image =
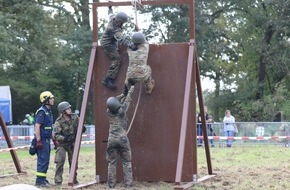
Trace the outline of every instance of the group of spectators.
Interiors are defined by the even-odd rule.
[[[231,115],[231,114],[230,110],[226,110],[225,115],[223,119],[224,126],[223,130],[225,138],[226,137],[234,137],[237,130],[235,124],[235,117]],[[197,134],[198,138],[197,145],[198,147],[202,147],[203,145],[203,140],[201,136],[203,136],[202,121],[201,113],[199,113],[197,117]],[[204,106],[205,121],[206,121],[208,136],[215,136],[215,134],[211,124],[214,122],[212,116],[208,115],[206,106]],[[228,147],[232,147],[233,139],[234,138],[228,138],[226,141],[226,146]],[[213,139],[210,139],[210,143],[211,147],[214,147],[214,143]]]
[[[225,137],[232,137],[232,138],[227,138],[226,142],[226,146],[228,147],[232,147],[233,142],[234,138],[233,138],[238,133],[238,129],[235,123],[235,117],[231,115],[231,111],[230,110],[226,110],[225,113],[225,115],[223,119],[223,133]],[[197,134],[198,138],[197,145],[198,147],[202,147],[203,145],[203,140],[201,136],[203,136],[202,123],[201,117],[201,113],[199,113],[197,117]],[[212,123],[214,122],[212,118],[207,112],[207,108],[208,107],[204,106],[205,119],[206,121],[208,136],[216,136],[212,127]],[[281,112],[277,112],[274,117],[273,123],[274,122],[281,122],[282,120],[282,114]],[[211,148],[212,147],[214,147],[214,144],[213,139],[210,139]]]

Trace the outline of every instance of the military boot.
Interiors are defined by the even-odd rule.
[[[151,94],[151,92],[152,92],[155,85],[155,80],[152,79],[150,84],[148,85],[146,85],[146,90],[147,94]]]
[[[111,89],[116,89],[116,85],[114,84],[114,80],[110,78],[105,78],[102,82],[105,86]]]

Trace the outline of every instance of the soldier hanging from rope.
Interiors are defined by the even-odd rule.
[[[129,65],[127,71],[125,82],[124,92],[119,96],[126,96],[131,86],[137,84],[135,83],[144,82],[146,89],[147,94],[151,94],[152,91],[155,85],[155,80],[151,77],[152,72],[151,67],[147,64],[149,49],[149,45],[144,36],[142,32],[135,32],[132,37],[132,41],[134,45],[133,48],[128,49]],[[141,1],[141,0],[133,0],[132,3],[135,9],[135,25],[138,29],[137,8],[142,8]]]
[[[115,89],[116,87],[115,83],[114,82],[118,74],[120,66],[120,56],[118,52],[118,46],[121,45],[126,46],[132,49],[133,48],[135,47],[131,41],[123,34],[123,24],[127,22],[128,18],[127,14],[123,12],[118,12],[115,16],[113,13],[112,6],[109,6],[108,15],[109,13],[110,19],[110,20],[104,33],[101,39],[101,45],[103,48],[106,55],[110,58],[111,62],[109,69],[105,77],[102,82],[105,86],[111,89]],[[136,28],[135,28],[136,31],[140,29]]]
[[[127,71],[125,82],[125,86],[123,94],[125,96],[127,96],[128,91],[132,85],[136,85],[135,84],[143,81],[145,86],[147,94],[151,94],[152,91],[155,85],[155,81],[152,77],[152,71],[151,67],[147,64],[149,49],[149,45],[144,36],[141,32],[135,32],[132,37],[132,41],[134,44],[135,48],[133,49],[128,49],[129,65]]]

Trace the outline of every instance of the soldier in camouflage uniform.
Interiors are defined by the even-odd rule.
[[[119,71],[120,65],[120,56],[118,52],[118,46],[121,45],[125,46],[130,47],[134,44],[133,43],[127,39],[127,38],[123,33],[123,24],[128,21],[128,17],[125,12],[120,12],[115,15],[114,15],[111,7],[109,7],[109,10],[110,20],[104,33],[102,36],[101,41],[101,46],[103,47],[105,54],[110,58],[111,62],[109,69],[105,77],[102,82],[103,84],[109,88],[114,89],[116,88],[114,81],[116,78]]]
[[[132,37],[132,41],[134,44],[136,48],[134,49],[128,49],[129,65],[127,71],[125,82],[125,86],[124,93],[122,93],[126,96],[128,89],[130,89],[131,85],[133,85],[140,82],[144,82],[146,89],[147,94],[151,93],[155,85],[155,80],[153,80],[151,75],[152,73],[151,67],[147,64],[149,49],[149,45],[144,36],[141,32],[135,32]]]
[[[54,180],[56,185],[61,185],[63,180],[62,176],[63,174],[63,169],[65,162],[66,157],[66,153],[68,154],[69,168],[71,168],[75,139],[77,132],[78,125],[79,119],[78,115],[72,113],[71,106],[68,102],[64,101],[58,104],[58,110],[60,114],[60,115],[56,120],[54,124],[55,138],[56,139],[58,140],[59,144],[56,151],[55,159],[56,167],[55,176]],[[75,174],[74,184],[78,184],[77,178],[77,174]],[[85,132],[85,126],[82,131]]]
[[[121,157],[123,165],[124,183],[126,187],[132,187],[133,179],[132,172],[132,168],[131,159],[132,161],[131,150],[129,140],[127,136],[127,125],[128,119],[126,114],[130,104],[131,100],[131,96],[135,87],[133,85],[128,92],[127,96],[121,99],[116,97],[110,97],[107,101],[107,114],[110,126],[109,130],[109,134],[107,147],[106,158],[108,162],[108,184],[109,188],[114,188],[116,183],[116,168],[118,157],[119,156]]]

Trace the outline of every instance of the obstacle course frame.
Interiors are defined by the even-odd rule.
[[[133,157],[133,162],[132,160],[134,180],[139,181],[167,181],[171,182],[175,181],[176,189],[183,188],[181,182],[191,182],[197,174],[196,133],[196,98],[195,91],[197,90],[198,97],[202,118],[202,125],[206,126],[205,122],[200,77],[195,43],[194,24],[194,0],[158,0],[154,1],[142,1],[142,5],[188,4],[190,13],[190,43],[154,45],[150,45],[149,59],[148,64],[152,67],[153,73],[153,77],[156,81],[156,87],[150,96],[146,95],[144,89],[141,85],[134,89],[137,91],[140,87],[142,91],[142,95],[137,115],[129,135]],[[81,127],[84,123],[84,117],[92,81],[93,81],[94,103],[94,112],[96,131],[96,182],[103,182],[106,180],[107,164],[105,157],[106,142],[108,135],[108,122],[106,116],[106,109],[105,102],[108,97],[117,95],[122,93],[128,58],[124,49],[120,52],[122,59],[122,64],[117,81],[118,90],[114,91],[108,89],[100,83],[109,65],[109,61],[104,54],[101,47],[97,43],[98,39],[97,8],[104,6],[131,6],[131,1],[128,2],[119,2],[93,3],[93,43],[81,111],[79,124]],[[76,164],[79,152],[81,137],[81,128],[79,128],[77,135],[75,148],[69,180],[69,187],[73,187],[73,182]],[[212,176],[212,172],[207,135],[204,135],[205,149],[208,167],[208,173]],[[135,105],[137,92],[134,92],[133,101],[129,113],[130,116]],[[118,168],[118,180],[122,180],[122,170],[120,166]],[[203,128],[203,134],[207,134],[206,128]]]

